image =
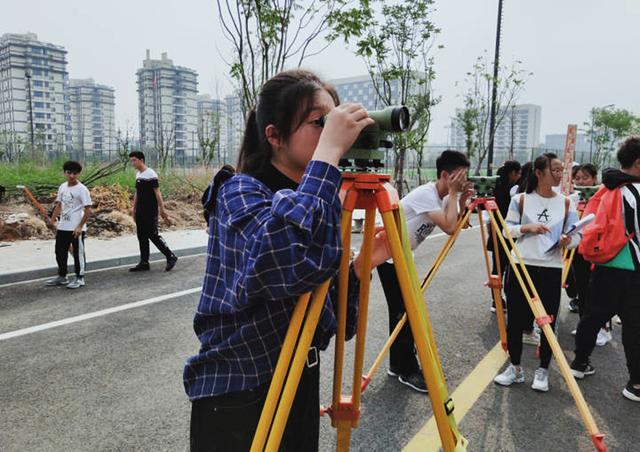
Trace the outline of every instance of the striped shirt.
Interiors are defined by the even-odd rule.
[[[220,185],[213,214],[210,219],[208,253],[203,289],[194,321],[194,328],[201,345],[199,353],[188,359],[183,374],[185,389],[191,400],[227,393],[248,390],[270,381],[298,296],[315,288],[337,273],[342,252],[340,224],[341,204],[338,195],[341,178],[340,173],[335,167],[320,161],[310,161],[296,190],[284,189],[274,192],[263,182],[246,174],[237,174]],[[323,309],[313,342],[319,349],[325,349],[336,330],[336,314],[337,286],[333,283]],[[348,302],[347,337],[354,335],[357,312],[357,279],[351,268]]]

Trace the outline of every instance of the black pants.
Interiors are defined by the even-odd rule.
[[[389,325],[389,334],[391,334],[399,321],[405,313],[405,308],[399,283],[394,266],[394,265],[385,262],[377,267],[377,271],[382,285],[388,307]],[[416,359],[414,341],[409,322],[406,322],[390,349],[390,367],[393,372],[400,374],[408,374],[418,372],[420,368]]]
[[[510,268],[507,273],[507,282],[506,291],[508,311],[507,342],[511,363],[515,365],[520,365],[523,345],[522,340],[522,332],[530,330],[534,319],[534,315],[528,304],[527,300],[512,270]],[[547,314],[553,316],[551,327],[555,330],[555,323],[559,309],[561,294],[561,276],[562,270],[558,268],[540,267],[527,265],[526,267],[537,290]],[[540,352],[540,367],[548,368],[552,355],[551,349],[545,335],[541,333]]]
[[[573,280],[575,290],[575,294],[574,298],[577,298],[580,318],[584,313],[584,307],[586,302],[591,271],[591,262],[585,261],[580,253],[576,251],[572,264]]]
[[[251,390],[221,395],[197,400],[192,403],[190,442],[192,452],[240,452],[249,451],[268,391],[269,383]],[[316,357],[316,365],[312,367],[305,365],[290,413],[279,450],[288,452],[307,451],[318,451],[320,405],[319,400],[319,359]]]
[[[83,231],[80,237],[76,238],[73,234],[73,231],[64,231],[58,230],[56,234],[55,251],[58,270],[58,275],[63,277],[67,276],[67,264],[69,248],[73,244],[73,250],[74,268],[76,276],[80,277],[84,277],[86,260],[85,247],[85,232]]]
[[[636,272],[597,266],[591,276],[584,314],[580,320],[576,335],[576,363],[583,364],[587,363],[595,345],[597,334],[602,325],[617,313],[622,321],[622,341],[625,352],[630,379],[633,384],[640,384],[640,272]]]
[[[167,258],[171,257],[173,254],[164,240],[159,234],[158,229],[158,219],[157,214],[153,215],[137,214],[135,220],[136,220],[137,234],[140,250],[141,257],[140,262],[149,262],[150,250],[149,240],[151,241],[162,254]]]

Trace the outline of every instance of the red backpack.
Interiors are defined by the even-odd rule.
[[[594,221],[585,227],[583,231],[583,237],[578,250],[586,260],[598,264],[604,264],[612,260],[632,238],[635,233],[627,234],[622,209],[622,196],[620,188],[609,190],[603,185],[588,202],[584,211],[583,216],[593,213],[595,217]]]

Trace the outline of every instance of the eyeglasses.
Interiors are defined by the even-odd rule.
[[[563,169],[554,169],[550,171],[553,173],[556,174],[561,174],[563,173]]]

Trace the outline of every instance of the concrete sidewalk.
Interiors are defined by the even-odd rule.
[[[51,276],[55,276],[57,269],[54,250],[56,240],[29,240],[31,241],[0,242],[0,285]],[[137,237],[133,235],[127,235],[112,239],[102,240],[89,237],[86,240],[87,271],[122,265],[135,264],[139,259],[139,247]],[[195,230],[166,231],[161,234],[173,252],[178,256],[192,255],[206,252],[208,235],[203,229]],[[151,243],[151,261],[165,259]],[[69,255],[69,274],[73,274],[73,259]]]

